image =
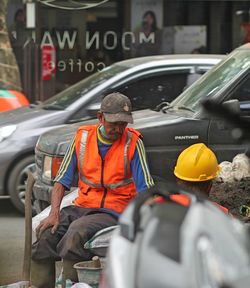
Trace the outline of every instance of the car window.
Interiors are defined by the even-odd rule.
[[[91,118],[96,117],[96,111],[97,107],[96,104],[100,104],[103,97],[110,91],[116,91],[124,94],[128,96],[132,103],[133,111],[151,108],[155,108],[160,102],[170,102],[176,98],[180,93],[194,82],[210,68],[209,66],[205,67],[186,67],[178,67],[178,70],[169,67],[167,70],[162,68],[144,71],[142,75],[135,74],[134,76],[131,75],[129,79],[123,79],[121,84],[116,84],[95,97],[88,103],[88,107],[85,105],[72,115],[70,121],[73,122],[85,120]]]
[[[100,105],[102,100],[104,96],[104,94],[100,94],[98,95],[89,101],[87,105],[84,105],[81,107],[71,115],[70,119],[68,119],[67,123],[72,123],[82,121],[91,119],[96,118],[97,114],[97,112],[100,108]]]
[[[133,109],[135,110],[149,108],[154,108],[158,104],[165,101],[169,102],[174,99],[177,95],[181,93],[183,88],[186,84],[187,77],[188,73],[180,73],[182,74],[159,75],[154,76],[137,81],[120,88],[118,91],[128,96],[131,100]]]
[[[233,93],[231,97],[231,99],[238,99],[240,103],[241,102],[250,101],[250,73],[245,80],[244,78],[243,84],[242,82]]]
[[[122,93],[128,96],[132,103],[133,110],[136,110],[150,108],[155,108],[159,103],[164,102],[170,102],[176,98],[183,90],[189,86],[201,76],[205,72],[203,71],[195,72],[191,69],[186,70],[172,71],[167,71],[167,73],[161,74],[152,75],[136,81],[131,82],[123,86],[116,89],[117,91]]]
[[[203,77],[196,82],[197,83],[185,91],[176,99],[171,103],[171,106],[182,107],[187,107],[195,112],[199,111],[201,101],[206,97],[214,97],[219,91],[224,89],[229,85],[234,78],[244,73],[248,69],[250,68],[250,60],[248,56],[248,51],[243,50],[239,50],[233,53],[230,57],[223,61],[214,68],[213,68]]]
[[[127,69],[128,69],[128,67],[120,65],[113,65],[109,67],[88,77],[58,94],[46,101],[44,103],[42,107],[45,109],[65,109],[69,106],[74,102],[83,96],[88,92],[99,85],[112,77],[117,74]]]

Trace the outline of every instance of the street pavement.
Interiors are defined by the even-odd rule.
[[[9,199],[0,199],[0,285],[10,284],[17,282],[21,280],[24,250],[25,222],[24,216],[20,215],[15,209],[12,205]]]

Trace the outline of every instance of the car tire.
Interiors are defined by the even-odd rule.
[[[41,212],[49,206],[50,206],[50,203],[46,201],[40,200],[35,200],[34,203],[34,213],[37,214],[41,213]]]
[[[8,190],[11,200],[13,204],[17,209],[19,211],[23,214],[24,214],[25,208],[25,203],[26,181],[28,176],[28,172],[31,171],[35,172],[34,171],[35,160],[34,155],[31,155],[24,158],[14,166],[9,176],[8,181]]]

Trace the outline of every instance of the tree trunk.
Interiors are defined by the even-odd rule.
[[[6,20],[8,0],[1,0],[0,11],[0,89],[11,89],[20,91],[22,90],[19,71],[18,67],[10,42],[7,27]]]

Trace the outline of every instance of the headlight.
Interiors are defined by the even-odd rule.
[[[48,180],[51,180],[52,172],[51,174],[52,162],[52,157],[48,156],[45,156],[43,164],[43,170],[42,177]]]
[[[61,163],[63,159],[63,157],[57,157],[45,156],[44,159],[43,166],[43,170],[42,177],[46,180],[50,180],[48,181],[54,180],[60,167]]]
[[[15,125],[7,125],[9,126],[0,127],[0,142],[1,142],[5,139],[7,138],[16,130],[17,126]]]

